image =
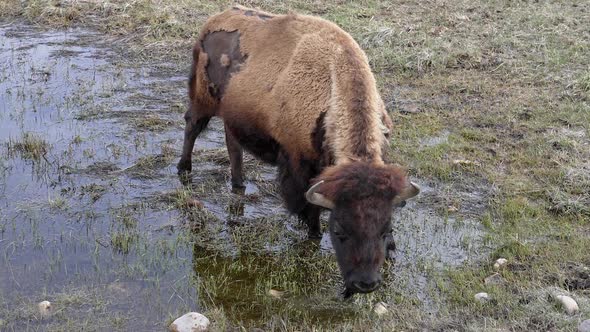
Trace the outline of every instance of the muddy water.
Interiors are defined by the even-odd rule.
[[[275,171],[248,157],[246,163],[248,186],[245,193],[231,193],[221,124],[216,120],[195,144],[202,151],[195,161],[192,187],[183,187],[176,176],[174,167],[181,145],[185,91],[185,66],[162,63],[139,63],[121,50],[119,45],[94,32],[76,29],[64,31],[39,31],[26,25],[0,25],[0,307],[0,329],[47,328],[76,330],[85,327],[100,330],[161,330],[170,320],[189,310],[221,313],[235,323],[262,326],[277,316],[291,319],[311,319],[319,324],[347,317],[366,309],[358,304],[339,301],[340,279],[327,235],[319,244],[305,240],[305,229],[282,209],[273,179]],[[395,264],[387,264],[389,285],[374,296],[388,300],[394,293],[417,299],[433,311],[428,276],[432,271],[477,260],[483,235],[476,222],[467,217],[439,215],[425,199],[412,203],[394,215],[397,250]],[[41,300],[53,301],[56,310],[50,318],[40,320],[34,305]],[[287,291],[287,298],[273,302],[266,294],[271,287]],[[186,203],[197,200],[203,208],[186,208]],[[436,188],[425,186],[426,197],[436,195]]]

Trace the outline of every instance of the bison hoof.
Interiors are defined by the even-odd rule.
[[[391,239],[386,245],[386,256],[388,260],[393,261],[395,260],[395,253],[396,247],[395,243],[393,239]]]
[[[308,230],[308,238],[313,240],[317,240],[322,238],[322,233],[319,231],[314,231],[310,230],[309,232]]]
[[[231,181],[232,185],[232,189],[239,192],[241,190],[245,189],[246,187],[243,183],[243,181],[233,181],[233,180]]]
[[[185,174],[190,173],[192,169],[192,165],[191,160],[187,160],[181,159],[177,165],[178,174],[181,175]]]
[[[391,240],[387,243],[386,248],[386,250],[391,251],[392,251],[392,252],[396,250],[396,245],[394,241],[392,240]]]

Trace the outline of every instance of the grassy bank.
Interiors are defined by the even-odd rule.
[[[586,1],[476,1],[245,1],[241,4],[281,13],[291,10],[325,17],[349,31],[366,51],[395,124],[391,147],[395,158],[423,183],[436,189],[436,194],[420,198],[419,202],[443,214],[461,218],[468,216],[477,220],[486,229],[486,242],[492,250],[475,266],[450,267],[432,275],[433,314],[426,314],[416,299],[399,296],[390,298],[390,313],[381,319],[365,311],[332,322],[325,329],[356,330],[370,326],[375,329],[477,330],[498,328],[513,330],[574,330],[579,321],[590,318],[590,289],[588,271],[590,264],[590,79],[590,4]],[[130,52],[139,57],[167,59],[184,73],[189,65],[191,44],[207,16],[232,5],[226,1],[165,0],[109,1],[31,1],[3,0],[0,4],[0,16],[3,21],[22,20],[49,28],[76,26],[90,27],[115,37],[119,45],[129,45]],[[302,317],[285,305],[277,319],[259,323],[262,327],[300,331],[318,317]],[[580,305],[581,314],[568,316],[548,298],[558,289],[570,292]],[[47,147],[27,142],[28,136],[10,146],[15,152],[40,157]],[[500,273],[503,282],[487,286],[482,280],[494,273],[492,263],[498,257],[508,258],[509,264]],[[212,299],[208,305],[209,313],[219,326],[235,326],[241,323],[228,318]],[[473,301],[473,294],[482,291],[489,292],[493,300],[483,304]],[[220,262],[219,269],[233,270],[231,262]],[[272,266],[253,266],[265,273],[271,273]],[[296,264],[297,255],[280,264]],[[311,272],[316,277],[322,266]]]

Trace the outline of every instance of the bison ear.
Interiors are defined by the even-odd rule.
[[[322,180],[315,184],[309,188],[305,195],[306,198],[309,203],[323,207],[329,209],[334,209],[334,202],[329,199],[325,196],[317,192],[324,181]]]
[[[407,186],[402,189],[394,198],[393,201],[393,205],[396,206],[401,206],[405,205],[405,200],[414,197],[419,194],[420,190],[420,187],[416,184],[412,182],[409,182]]]

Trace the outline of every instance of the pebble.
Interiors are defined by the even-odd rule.
[[[488,294],[489,293],[482,292],[474,295],[475,300],[476,300],[483,303],[483,302],[487,302],[490,298]]]
[[[283,291],[273,289],[269,289],[268,294],[269,295],[272,297],[276,298],[280,298],[284,296],[285,292]]]
[[[50,302],[45,300],[46,301],[39,302],[37,306],[40,314],[45,317],[50,315],[52,310],[52,307]]]
[[[585,320],[580,324],[578,328],[578,332],[590,332],[590,319],[586,319],[588,320]]]
[[[451,205],[449,207],[448,205],[447,211],[450,212],[457,212],[459,210],[458,207]]]
[[[203,208],[204,206],[204,204],[200,201],[196,199],[188,199],[186,202],[187,207],[192,208]]]
[[[386,303],[382,302],[377,302],[379,303],[376,303],[373,309],[373,310],[378,316],[382,316],[388,313],[388,306]]]
[[[498,258],[495,263],[494,265],[494,269],[497,270],[498,270],[504,265],[508,262],[507,259],[503,258]]]
[[[455,159],[457,160],[453,160],[453,164],[457,165],[466,166],[470,166],[472,165],[476,166],[480,166],[480,163],[476,161],[467,160],[463,159]]]
[[[169,327],[169,332],[200,332],[207,331],[210,323],[209,319],[203,315],[199,313],[195,312],[190,312],[176,319]]]
[[[579,310],[579,309],[578,305],[574,299],[568,296],[564,295],[559,295],[555,297],[556,300],[560,302],[567,314],[572,315],[576,314]]]

